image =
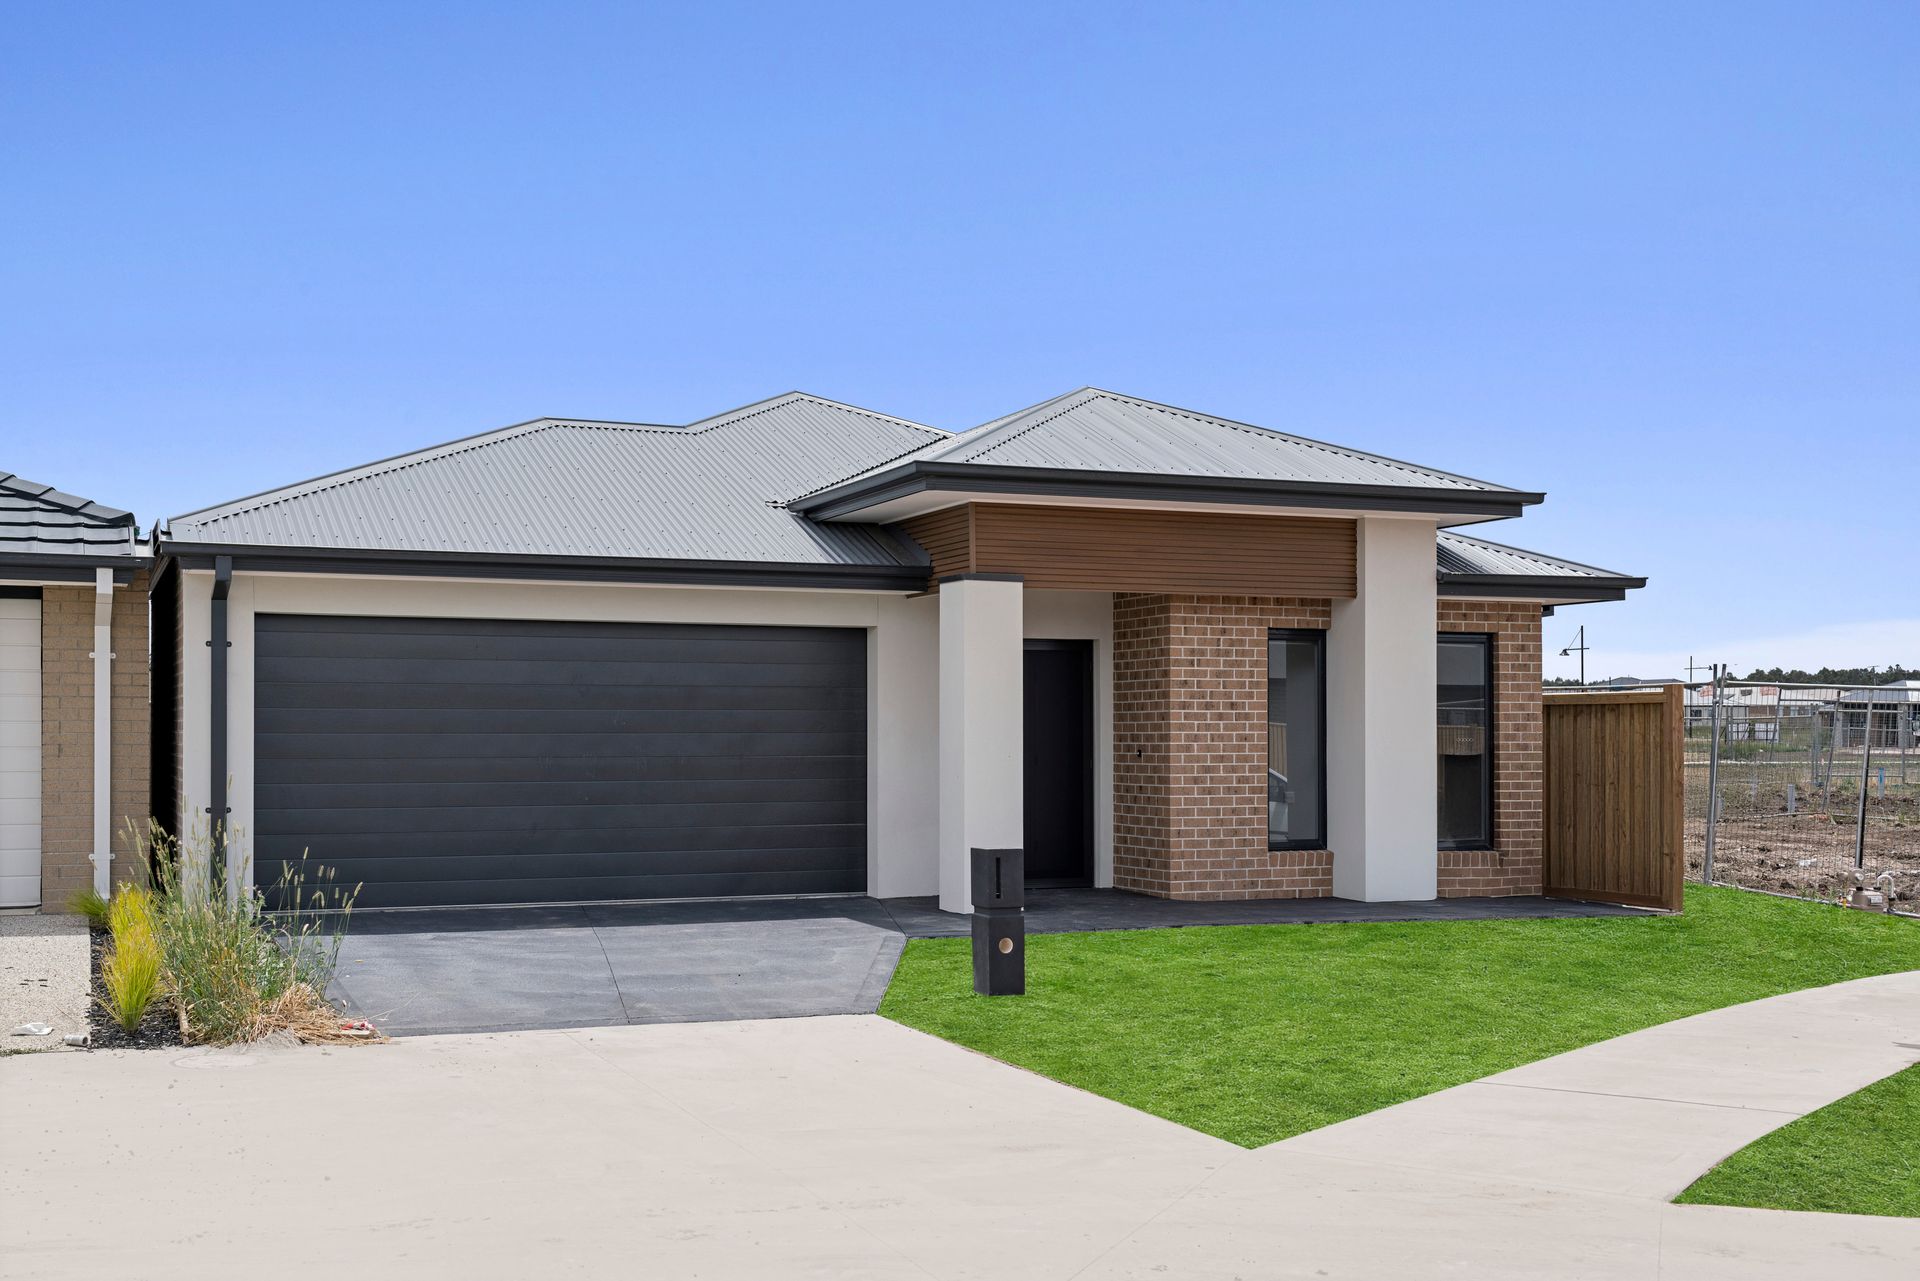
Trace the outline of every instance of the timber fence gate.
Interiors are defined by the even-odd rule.
[[[1685,696],[1679,685],[1642,690],[1545,692],[1544,713],[1546,892],[1551,895],[1680,910],[1684,875],[1683,721]]]

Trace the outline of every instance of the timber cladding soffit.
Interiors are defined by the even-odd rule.
[[[906,520],[900,527],[929,553],[934,579],[962,573],[1020,574],[1029,588],[1153,592],[1187,592],[1351,598],[1356,594],[1356,525],[1351,519],[984,504],[966,504]]]

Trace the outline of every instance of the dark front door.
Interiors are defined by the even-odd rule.
[[[1027,640],[1024,658],[1024,823],[1027,884],[1033,885],[1086,885],[1092,882],[1093,828],[1093,718],[1091,641]]]

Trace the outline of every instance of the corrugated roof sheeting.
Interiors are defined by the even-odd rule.
[[[1317,441],[1088,387],[1059,397],[898,459],[793,494],[796,499],[889,470],[903,461],[1337,485],[1391,486],[1491,493],[1514,492],[1502,486]]]
[[[132,515],[15,475],[0,473],[0,552],[64,555],[134,555],[135,522]]]
[[[1629,577],[1614,572],[1458,534],[1452,531],[1444,530],[1438,532],[1438,569],[1444,574],[1488,575],[1511,576],[1618,578]]]
[[[879,458],[908,452],[943,433],[812,397],[791,395],[684,427],[544,420],[177,518],[169,523],[169,537],[179,542],[310,548],[863,565],[913,564],[911,554],[879,529],[854,525],[822,526],[770,503],[797,479],[820,480]]]
[[[872,525],[816,522],[780,506],[781,495],[816,491],[913,460],[1139,473],[1494,490],[1502,487],[1088,388],[959,436],[795,392],[685,426],[546,419],[513,426],[174,518],[166,534],[175,543],[306,549],[878,566],[920,564],[920,553]],[[1607,571],[1441,531],[1437,565],[1442,574],[1616,577]],[[0,530],[19,495],[0,481]],[[42,507],[85,503],[38,487]],[[130,516],[96,508],[98,519]]]

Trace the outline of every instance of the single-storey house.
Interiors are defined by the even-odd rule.
[[[305,853],[377,907],[804,894],[936,895],[946,910],[969,911],[968,850],[1022,847],[1030,883],[1107,886],[1187,900],[1332,895],[1375,901],[1542,890],[1540,618],[1556,604],[1617,599],[1644,580],[1478,539],[1461,528],[1520,516],[1539,494],[1089,387],[958,434],[797,392],[682,426],[542,418],[171,518],[158,534],[153,604],[159,771],[179,784],[165,822],[225,821],[230,877],[266,886]]]
[[[59,912],[75,892],[90,886],[104,893],[118,880],[137,879],[139,850],[129,839],[128,822],[143,826],[150,808],[147,622],[148,557],[132,515],[7,473],[0,473],[0,909],[42,908]]]

